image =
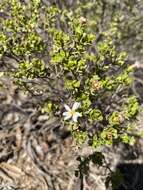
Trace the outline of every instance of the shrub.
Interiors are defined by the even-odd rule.
[[[6,18],[0,18],[1,25],[0,38],[0,55],[2,61],[6,57],[10,57],[16,60],[15,66],[9,64],[10,70],[5,70],[5,75],[8,75],[19,87],[39,96],[44,97],[40,102],[41,112],[46,114],[59,120],[61,125],[65,125],[69,128],[74,139],[80,144],[85,143],[95,149],[105,145],[111,145],[115,142],[122,142],[130,144],[134,144],[134,138],[130,132],[129,124],[136,119],[136,116],[139,111],[139,104],[137,98],[133,95],[129,94],[129,88],[133,81],[131,74],[133,70],[127,63],[127,57],[126,52],[120,52],[115,45],[114,40],[111,35],[107,35],[96,43],[96,35],[89,30],[89,20],[77,14],[74,17],[74,14],[65,9],[61,10],[54,6],[47,7],[43,5],[40,0],[32,0],[29,5],[18,0],[3,0],[0,7],[1,11],[6,14]],[[34,86],[33,81],[39,85]],[[41,89],[44,84],[47,87]],[[7,68],[5,63],[4,67]]]

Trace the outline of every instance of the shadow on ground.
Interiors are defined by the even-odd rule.
[[[143,164],[120,164],[117,166],[117,170],[118,170],[122,173],[124,181],[124,183],[118,188],[115,190],[143,190]]]

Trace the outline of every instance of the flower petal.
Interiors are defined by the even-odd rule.
[[[68,105],[64,104],[64,106],[67,111],[71,111],[71,109]]]
[[[63,116],[65,116],[69,115],[69,112],[65,112],[64,111]]]
[[[69,112],[65,112],[63,113],[64,119],[65,120],[67,120],[71,118],[72,116],[73,115]]]
[[[83,115],[81,113],[77,112],[76,111],[72,117],[73,121],[76,122],[77,122],[78,117],[81,117]]]
[[[79,108],[80,107],[80,103],[79,102],[75,102],[73,105],[72,110],[75,110]]]

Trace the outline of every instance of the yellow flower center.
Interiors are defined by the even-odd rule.
[[[72,116],[77,112],[75,110],[71,110],[70,113]]]

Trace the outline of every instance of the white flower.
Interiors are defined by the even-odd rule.
[[[75,122],[77,122],[78,117],[81,117],[82,115],[82,114],[76,111],[80,106],[80,103],[79,102],[75,102],[73,105],[73,107],[71,108],[67,105],[65,104],[64,106],[66,110],[67,111],[63,113],[64,119],[64,120],[68,120],[71,119]]]

